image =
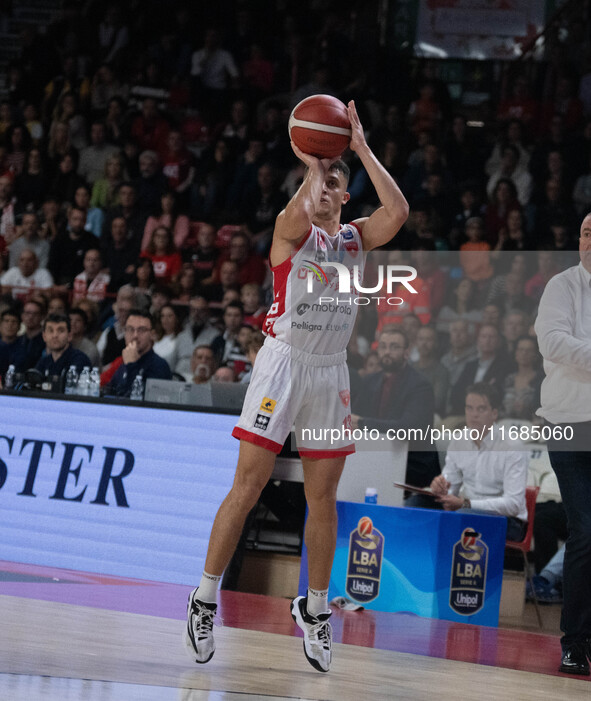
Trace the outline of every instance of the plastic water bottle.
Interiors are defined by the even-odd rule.
[[[71,365],[66,374],[64,393],[67,395],[75,395],[77,392],[78,378],[78,374],[75,365]]]
[[[368,487],[365,491],[365,504],[378,504],[378,496],[377,489],[373,487]]]
[[[14,388],[15,382],[15,376],[16,372],[15,367],[12,363],[8,368],[5,375],[4,382],[4,389],[10,389]]]
[[[90,378],[90,368],[86,365],[81,372],[78,381],[77,390],[77,394],[81,396],[88,396],[89,392]]]
[[[100,375],[98,367],[93,367],[90,374],[89,383],[89,390],[88,394],[92,397],[100,397]]]
[[[136,401],[142,401],[143,399],[144,386],[142,374],[141,373],[135,376],[133,381],[131,390],[130,399]]]

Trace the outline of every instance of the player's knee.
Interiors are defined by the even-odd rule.
[[[243,479],[236,480],[232,488],[231,493],[234,501],[242,510],[250,511],[256,504],[265,485],[258,480],[254,479]]]

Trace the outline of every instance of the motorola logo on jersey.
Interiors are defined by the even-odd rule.
[[[405,265],[378,265],[377,270],[377,284],[373,287],[364,288],[359,279],[359,266],[354,264],[352,272],[345,264],[334,262],[325,262],[315,263],[311,261],[305,261],[307,265],[307,293],[313,293],[314,279],[325,285],[329,284],[328,270],[332,273],[331,277],[335,275],[335,269],[338,276],[338,293],[343,294],[355,292],[360,293],[372,293],[382,291],[385,283],[387,294],[392,294],[393,290],[401,285],[412,294],[418,294],[417,290],[409,283],[417,277],[417,272],[414,267]]]
[[[296,310],[298,315],[301,316],[305,314],[310,308],[310,305],[306,303],[301,303],[297,306]]]

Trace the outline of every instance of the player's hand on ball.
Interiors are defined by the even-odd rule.
[[[360,148],[367,145],[364,132],[355,106],[355,102],[352,100],[347,104],[347,109],[351,126],[351,131],[352,131],[350,143],[350,149],[356,151]]]

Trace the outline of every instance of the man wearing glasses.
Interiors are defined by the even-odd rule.
[[[168,363],[153,351],[155,336],[152,317],[149,313],[138,309],[131,309],[124,328],[125,340],[125,346],[122,352],[120,365],[109,383],[109,393],[129,398],[134,379],[141,374],[144,382],[149,378],[166,379],[172,379],[172,374]]]

